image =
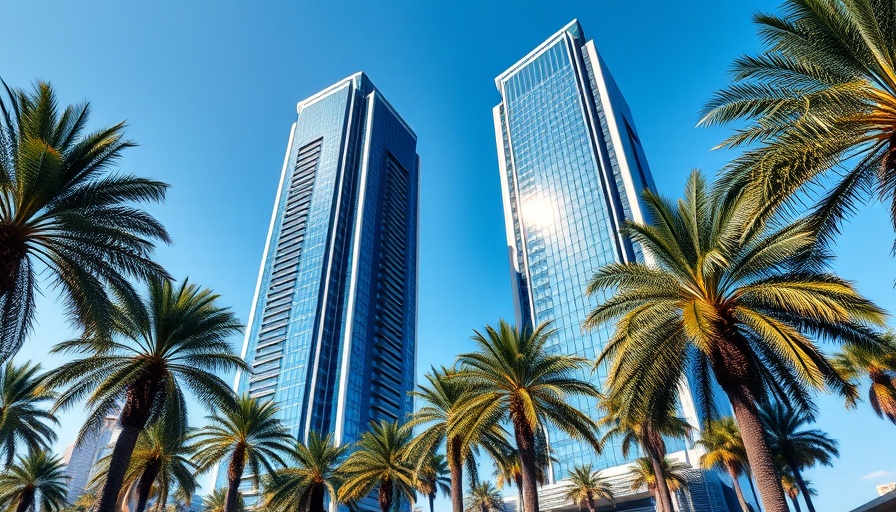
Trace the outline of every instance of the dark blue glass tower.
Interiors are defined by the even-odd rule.
[[[305,439],[309,432],[333,433],[338,444],[353,442],[372,420],[404,419],[413,409],[408,393],[414,386],[416,335],[418,203],[419,158],[416,152],[416,135],[362,72],[358,73],[297,104],[298,120],[293,123],[242,354],[253,370],[236,376],[237,392],[276,400],[282,408],[281,418],[296,436]]]
[[[550,340],[548,350],[595,359],[611,336],[614,326],[604,326],[593,331],[583,331],[582,323],[597,301],[585,295],[586,286],[595,269],[612,262],[645,261],[642,250],[619,232],[626,220],[643,221],[642,190],[655,187],[629,108],[592,42],[586,40],[579,24],[573,21],[495,79],[503,101],[493,109],[517,318],[519,324],[536,324],[551,320],[558,333]],[[620,467],[633,460],[622,456],[620,444],[607,444],[602,454],[556,429],[548,429],[548,438],[557,460],[550,468],[554,481],[564,478],[571,466],[590,462],[597,469]],[[601,414],[593,400],[573,397],[576,407],[597,417]],[[682,393],[682,413],[698,425],[690,393]],[[584,371],[581,376],[600,385],[606,377],[606,368],[599,368],[593,375]],[[668,442],[670,453],[687,448],[681,441]]]

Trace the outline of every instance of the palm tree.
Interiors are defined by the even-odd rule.
[[[740,486],[739,477],[746,472],[748,467],[745,448],[736,423],[732,417],[724,417],[720,419],[708,421],[701,433],[701,438],[695,444],[703,448],[706,453],[700,457],[700,465],[706,469],[719,468],[727,472],[731,478],[737,498],[743,512],[750,512]]]
[[[801,491],[795,481],[794,476],[785,469],[781,473],[781,484],[785,494],[790,498],[793,504],[795,512],[801,512],[798,497]],[[807,480],[805,482],[809,495],[817,495],[817,491],[811,487],[811,482]]]
[[[772,450],[779,454],[786,468],[792,475],[804,498],[810,512],[816,512],[808,488],[800,470],[819,464],[831,466],[833,458],[840,456],[836,441],[828,437],[825,432],[815,429],[804,430],[803,427],[812,423],[812,417],[805,411],[787,407],[777,402],[762,408],[760,414]]]
[[[504,508],[504,504],[502,496],[491,482],[478,482],[473,485],[465,501],[465,512],[503,512]]]
[[[424,404],[413,416],[409,422],[410,428],[423,427],[422,431],[410,442],[410,456],[422,463],[443,444],[451,477],[451,496],[453,512],[463,512],[463,467],[465,462],[470,462],[477,447],[482,446],[491,451],[501,448],[504,444],[504,430],[495,422],[491,422],[481,411],[466,408],[472,396],[471,382],[459,376],[456,370],[443,368],[433,369],[423,377],[427,380],[411,393]]]
[[[896,9],[888,0],[785,0],[782,15],[760,14],[755,16],[765,47],[757,56],[737,58],[733,66],[733,84],[717,93],[705,108],[702,125],[713,125],[744,120],[748,123],[720,145],[725,148],[759,143],[731,164],[726,181],[735,184],[757,183],[768,205],[776,206],[812,184],[831,180],[832,185],[814,209],[812,223],[826,240],[838,232],[840,220],[858,210],[858,201],[876,195],[889,201],[896,200],[896,70],[892,56],[896,54],[896,40],[891,23]],[[891,202],[891,219],[896,224],[896,202]]]
[[[434,512],[434,502],[437,494],[440,490],[444,495],[450,496],[452,483],[450,470],[445,456],[441,454],[431,453],[424,458],[424,462],[419,468],[417,477],[418,485],[417,490],[428,498],[430,507],[430,512]]]
[[[815,247],[814,231],[808,220],[777,228],[755,222],[762,205],[757,195],[744,190],[732,195],[722,189],[711,190],[697,170],[688,180],[684,199],[675,204],[647,191],[644,196],[649,224],[629,224],[624,231],[650,254],[657,264],[627,263],[610,264],[598,270],[589,284],[588,294],[609,293],[610,297],[588,315],[586,328],[616,321],[615,333],[597,362],[610,362],[607,384],[626,411],[650,411],[658,392],[677,386],[688,368],[704,398],[712,396],[712,374],[730,401],[745,444],[749,465],[756,480],[767,512],[786,512],[787,506],[759,416],[758,404],[770,394],[809,410],[810,390],[830,388],[846,394],[855,391],[837,372],[812,339],[877,348],[881,341],[876,329],[884,323],[883,311],[858,293],[851,284],[822,270],[823,260],[802,258]],[[712,417],[712,399],[701,400],[704,416]]]
[[[73,505],[73,512],[92,512],[98,504],[98,495],[92,491],[88,491],[77,497]]]
[[[381,512],[390,512],[395,498],[403,496],[413,503],[417,484],[415,472],[416,462],[409,457],[412,431],[409,426],[383,420],[378,422],[371,422],[370,430],[362,433],[356,444],[355,449],[342,466],[343,480],[338,492],[338,500],[343,503],[356,501],[367,496],[376,488]]]
[[[652,462],[647,457],[642,457],[635,460],[633,465],[629,471],[629,476],[631,480],[630,489],[633,491],[638,491],[645,487],[651,492],[655,492],[659,481],[656,476]],[[688,486],[684,472],[690,468],[689,464],[664,458],[661,465],[665,483],[672,493],[676,493]]]
[[[852,346],[845,346],[833,358],[833,365],[845,379],[858,386],[858,382],[861,377],[867,376],[870,381],[868,393],[868,400],[875,413],[880,417],[885,418],[896,424],[896,336],[891,332],[884,337],[886,345],[882,351],[870,350],[864,347]],[[849,406],[855,405],[848,401]]]
[[[144,512],[149,498],[154,495],[158,504],[164,505],[168,499],[169,491],[177,484],[181,493],[189,497],[195,492],[197,485],[194,475],[196,468],[190,459],[192,455],[192,447],[186,445],[184,436],[172,436],[170,430],[160,423],[156,423],[142,432],[136,444],[123,480],[123,492],[134,490],[137,499],[135,512]],[[99,469],[90,487],[98,487],[107,478],[111,454],[98,461]]]
[[[628,457],[633,444],[637,443],[652,465],[654,474],[663,474],[663,462],[666,452],[665,439],[684,439],[689,438],[693,429],[687,421],[679,417],[677,411],[677,389],[673,387],[666,390],[662,403],[656,402],[649,411],[632,411],[613,401],[618,399],[612,395],[600,403],[607,413],[600,421],[601,426],[607,428],[601,441],[605,443],[615,437],[621,438],[621,449],[624,457]],[[666,478],[660,478],[653,490],[660,512],[673,512],[672,492],[666,485]]]
[[[183,387],[188,388],[209,408],[230,406],[234,401],[230,386],[215,373],[248,367],[235,353],[226,339],[240,331],[240,325],[230,310],[217,305],[218,295],[185,281],[178,287],[168,280],[150,280],[147,298],[133,301],[124,298],[118,303],[113,338],[94,333],[56,346],[54,352],[77,352],[86,357],[64,364],[49,375],[47,382],[50,388],[64,387],[53,410],[66,408],[85,397],[89,413],[79,438],[96,431],[104,420],[107,413],[123,400],[124,406],[119,417],[121,430],[111,456],[109,473],[100,495],[99,512],[113,512],[132,453],[141,432],[148,426],[161,419],[171,430],[170,435],[177,437],[185,433],[187,414]]]
[[[203,499],[203,512],[226,512],[225,504],[228,495],[227,490],[228,489],[221,488],[214,490],[214,491]],[[237,494],[236,512],[243,512],[245,508],[242,495]]]
[[[490,453],[495,465],[494,475],[497,489],[501,489],[512,482],[516,486],[519,497],[516,504],[521,507],[522,487],[522,476],[519,455],[519,451],[508,442],[505,442],[501,448]],[[534,447],[536,460],[535,465],[535,479],[539,486],[547,484],[551,464],[558,460],[553,456],[544,431],[540,429],[536,433]]]
[[[84,327],[109,327],[114,309],[106,290],[133,297],[132,280],[166,275],[164,270],[150,259],[155,241],[170,242],[167,232],[155,219],[134,204],[163,201],[167,184],[109,170],[125,150],[135,144],[123,138],[124,123],[87,132],[90,111],[87,104],[67,106],[60,112],[55,92],[49,83],[38,82],[32,91],[11,88],[3,82],[7,98],[0,97],[0,361],[4,361],[16,352],[29,332],[35,316],[35,292],[38,288],[37,275],[50,276],[49,285],[59,290],[72,320]]]
[[[280,410],[272,400],[265,400],[245,395],[238,398],[235,405],[225,406],[208,417],[208,425],[195,431],[190,437],[195,441],[194,449],[196,454],[194,460],[199,472],[203,473],[227,460],[227,474],[228,484],[224,512],[237,512],[241,498],[239,488],[247,465],[254,483],[258,488],[262,472],[269,474],[274,471],[274,465],[287,466],[281,455],[291,452],[292,437],[277,417]]]
[[[0,447],[5,453],[5,463],[7,467],[11,465],[18,446],[24,446],[28,452],[48,451],[57,438],[52,426],[60,426],[56,417],[44,408],[45,404],[51,403],[57,395],[43,385],[44,375],[41,374],[41,365],[27,362],[19,366],[10,361],[3,366],[0,378]]]
[[[274,471],[265,481],[265,510],[276,511],[296,511],[325,512],[325,495],[329,494],[331,501],[336,503],[336,489],[339,483],[339,467],[350,445],[335,446],[331,434],[323,436],[313,431],[309,433],[307,444],[297,441],[290,454],[296,465]]]
[[[11,512],[54,512],[59,510],[66,504],[67,479],[65,472],[65,466],[59,458],[51,456],[47,451],[34,451],[25,456],[18,457],[15,463],[0,474],[0,506]]]
[[[572,356],[549,354],[544,346],[554,333],[545,322],[533,328],[527,325],[521,331],[502,320],[498,327],[486,326],[484,333],[476,331],[473,339],[479,351],[459,356],[460,369],[458,375],[469,382],[475,395],[465,404],[465,409],[478,413],[488,422],[496,424],[508,418],[513,426],[516,445],[519,452],[524,507],[527,512],[538,512],[537,477],[535,442],[536,432],[550,423],[574,439],[583,439],[591,443],[595,450],[600,450],[595,424],[586,411],[581,411],[567,401],[573,396],[600,398],[599,392],[591,383],[579,376],[586,364],[584,359]]]
[[[570,471],[567,478],[570,483],[564,498],[571,501],[576,505],[581,507],[583,505],[587,506],[589,512],[596,512],[596,506],[595,499],[600,498],[608,500],[612,504],[614,501],[614,495],[612,486],[608,480],[602,476],[600,471],[593,471],[591,463],[583,465],[576,465]]]

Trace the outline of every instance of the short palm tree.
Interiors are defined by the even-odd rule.
[[[892,24],[896,8],[889,0],[785,0],[782,15],[760,14],[754,16],[765,46],[757,56],[737,58],[733,67],[733,84],[717,93],[707,105],[701,123],[707,125],[744,121],[748,122],[721,145],[728,148],[757,143],[732,163],[726,180],[735,184],[756,183],[763,192],[766,204],[776,205],[811,184],[831,180],[832,186],[814,209],[813,223],[825,238],[836,233],[842,218],[858,210],[858,202],[874,195],[891,201],[891,219],[896,224],[896,59],[896,35]]]
[[[92,491],[88,491],[77,497],[73,505],[74,512],[92,512],[96,507],[98,503],[98,495]]]
[[[822,270],[820,260],[803,258],[817,246],[811,223],[802,221],[779,228],[757,223],[756,212],[763,208],[756,194],[746,190],[733,194],[721,189],[711,190],[697,170],[689,178],[684,198],[676,204],[647,191],[644,196],[649,222],[628,225],[625,232],[651,254],[657,264],[614,263],[597,270],[589,285],[588,294],[609,293],[610,297],[590,313],[586,321],[587,328],[616,321],[615,333],[598,360],[610,363],[607,384],[624,408],[633,412],[650,410],[657,394],[676,386],[688,369],[705,396],[711,395],[713,375],[730,401],[745,444],[748,461],[759,488],[766,512],[786,512],[787,506],[759,416],[758,406],[770,393],[808,410],[810,390],[831,388],[844,394],[855,391],[838,373],[812,339],[820,339],[841,344],[880,347],[880,337],[876,329],[884,323],[884,312],[859,294],[851,284]],[[710,416],[712,400],[703,400],[704,415]]]
[[[165,504],[168,500],[169,492],[176,487],[189,498],[195,492],[197,485],[194,475],[196,469],[191,460],[193,448],[186,445],[184,436],[172,436],[170,430],[160,423],[156,423],[142,432],[136,444],[123,480],[123,493],[133,490],[137,498],[135,512],[144,512],[150,497],[155,496],[157,504]],[[98,487],[107,478],[111,454],[98,462],[99,467],[90,487]]]
[[[801,508],[799,502],[798,497],[801,491],[792,474],[785,470],[781,472],[781,484],[785,494],[791,499],[795,512],[801,512]],[[811,483],[807,479],[805,482],[810,495],[817,495],[816,489],[811,488]]]
[[[343,503],[354,502],[367,496],[376,488],[381,512],[390,512],[395,499],[404,497],[413,503],[417,484],[415,470],[418,463],[410,458],[409,444],[412,438],[412,431],[409,426],[383,420],[378,422],[371,422],[369,430],[361,434],[355,446],[354,450],[342,466],[343,480],[338,492],[338,500]]]
[[[45,408],[55,400],[56,394],[43,385],[44,376],[41,372],[41,365],[27,362],[19,366],[10,361],[3,366],[0,378],[0,447],[5,453],[5,466],[12,464],[17,447],[24,447],[28,452],[49,451],[57,436],[52,427],[59,426],[58,419]]]
[[[887,419],[896,424],[896,338],[892,332],[885,337],[886,346],[881,350],[870,350],[864,347],[852,346],[843,347],[841,351],[833,356],[833,365],[841,374],[845,378],[858,387],[861,378],[867,377],[870,381],[868,392],[868,400],[874,412],[879,416]],[[847,402],[850,407],[854,404]]]
[[[570,484],[565,495],[565,499],[569,500],[579,507],[586,506],[589,512],[596,512],[596,499],[604,499],[608,501],[612,504],[614,501],[614,495],[613,488],[609,481],[602,475],[600,471],[594,471],[591,464],[573,466],[567,477]]]
[[[605,443],[614,438],[621,438],[621,449],[624,457],[628,457],[634,444],[639,445],[646,459],[651,462],[654,474],[662,474],[664,469],[663,461],[666,454],[665,439],[688,439],[694,429],[687,421],[677,415],[677,387],[671,387],[666,389],[662,399],[657,399],[649,410],[634,411],[628,408],[622,407],[616,401],[620,399],[612,395],[603,400],[601,404],[607,413],[600,421],[600,426],[606,429],[601,442]],[[673,512],[672,492],[666,485],[666,479],[660,478],[653,490],[660,512]]]
[[[220,488],[213,491],[210,495],[206,496],[203,500],[202,508],[203,512],[225,512],[225,503],[227,499],[227,489]],[[243,512],[245,509],[244,503],[242,495],[238,495],[235,511],[238,512]]]
[[[522,488],[522,479],[519,452],[510,442],[505,442],[503,446],[498,450],[490,452],[495,466],[494,474],[496,487],[500,490],[507,485],[514,484],[520,498],[516,503],[521,506]],[[536,481],[539,486],[548,484],[551,464],[558,461],[552,454],[543,430],[537,430],[535,438],[534,448],[536,460],[535,465]]]
[[[271,473],[264,482],[264,510],[275,511],[292,511],[325,512],[325,496],[329,495],[331,502],[336,502],[336,493],[340,480],[339,468],[350,445],[335,446],[332,435],[323,436],[313,431],[309,433],[307,444],[297,441],[290,454],[295,464]]]
[[[419,467],[417,477],[417,490],[429,499],[430,512],[434,512],[434,504],[436,496],[440,491],[446,496],[450,496],[452,479],[448,464],[444,455],[435,453],[430,453],[424,459],[423,464]]]
[[[275,471],[274,466],[286,467],[283,456],[291,451],[293,439],[277,417],[280,410],[272,400],[264,400],[246,395],[238,399],[234,405],[226,405],[208,417],[208,425],[195,431],[191,436],[196,454],[194,460],[199,472],[203,473],[222,463],[227,463],[227,491],[224,512],[237,512],[241,498],[239,490],[245,470],[248,466],[255,488],[260,487],[260,478]]]
[[[491,482],[478,482],[473,485],[470,490],[465,501],[465,512],[503,512],[504,508],[504,504],[503,499],[500,493]]]
[[[631,487],[631,491],[637,491],[646,487],[649,491],[654,492],[658,484],[658,480],[651,461],[644,456],[635,460],[629,472]],[[687,487],[687,482],[684,472],[690,468],[689,464],[664,458],[662,464],[662,472],[664,476],[665,483],[673,494]]]
[[[47,451],[34,451],[25,456],[20,456],[15,463],[0,474],[0,506],[11,512],[54,512],[59,510],[66,504],[67,478],[65,474],[65,466],[60,459],[52,456]]]
[[[817,464],[832,465],[833,458],[840,456],[836,441],[828,437],[825,432],[815,429],[803,429],[812,423],[812,418],[807,412],[788,407],[776,402],[761,409],[761,416],[772,450],[779,454],[786,468],[800,489],[809,510],[815,512],[808,486],[803,477],[801,471]]]
[[[544,346],[554,333],[547,322],[533,328],[529,326],[519,329],[502,320],[497,328],[487,325],[483,333],[476,331],[472,339],[476,344],[478,351],[459,356],[459,376],[471,384],[475,396],[467,401],[466,408],[479,414],[489,422],[499,423],[507,418],[513,426],[516,445],[519,452],[524,509],[528,512],[538,512],[537,477],[535,442],[536,432],[551,423],[572,438],[586,440],[599,452],[600,446],[596,431],[597,426],[586,411],[581,411],[568,402],[572,396],[582,396],[593,399],[601,397],[599,391],[580,375],[587,364],[586,360],[573,356],[550,354]]]
[[[48,376],[47,386],[62,389],[54,409],[66,408],[85,397],[89,413],[80,437],[96,431],[104,420],[107,413],[123,400],[125,404],[118,419],[122,429],[111,456],[109,474],[100,493],[99,512],[113,512],[132,453],[141,432],[148,426],[161,419],[175,437],[185,433],[187,414],[183,387],[190,390],[209,408],[232,406],[234,399],[230,386],[215,373],[248,367],[232,350],[227,338],[240,331],[240,325],[230,310],[217,305],[218,295],[185,281],[179,287],[166,280],[150,280],[146,298],[139,300],[121,300],[118,304],[113,337],[88,333],[84,337],[56,345],[54,352],[83,354],[84,358],[64,364]]]
[[[504,444],[504,430],[498,423],[489,421],[482,411],[470,410],[467,406],[472,396],[472,389],[470,381],[459,376],[456,370],[442,367],[441,369],[432,368],[424,377],[427,381],[411,394],[421,401],[421,406],[408,423],[410,427],[420,427],[421,431],[411,442],[409,449],[411,457],[422,463],[443,444],[445,448],[446,459],[451,475],[451,496],[453,512],[463,512],[463,466],[471,461],[476,449],[481,446],[490,451],[500,449]]]
[[[3,82],[7,98],[0,97],[0,361],[4,361],[16,352],[30,330],[35,314],[35,293],[38,288],[38,276],[49,276],[51,286],[59,290],[72,320],[84,327],[106,327],[111,325],[114,308],[107,294],[108,288],[122,295],[134,296],[132,280],[165,275],[161,267],[150,259],[154,242],[170,242],[167,232],[155,219],[134,204],[163,201],[167,184],[109,170],[134,143],[123,138],[124,123],[88,131],[89,109],[87,104],[67,106],[60,111],[55,91],[48,83],[38,82],[31,91],[10,88]]]
[[[742,512],[750,512],[743,494],[739,480],[740,476],[747,472],[748,467],[745,448],[736,423],[732,417],[724,417],[717,420],[708,421],[701,432],[701,437],[695,444],[703,448],[705,452],[700,459],[701,466],[706,469],[717,468],[724,470],[731,478]]]

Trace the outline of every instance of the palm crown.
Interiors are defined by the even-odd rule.
[[[746,120],[746,124],[721,145],[731,147],[759,143],[732,162],[727,180],[736,184],[760,183],[768,202],[773,205],[787,200],[792,194],[823,176],[834,180],[832,186],[816,207],[812,220],[825,236],[835,233],[842,217],[855,211],[857,200],[870,193],[893,199],[896,190],[896,23],[896,7],[890,0],[786,0],[782,15],[760,14],[755,16],[765,48],[757,56],[737,58],[733,67],[733,84],[717,93],[707,105],[701,122],[706,125]],[[891,218],[896,225],[896,204],[891,202]]]
[[[533,328],[527,326],[519,330],[502,320],[498,327],[486,326],[484,333],[477,332],[473,337],[479,351],[459,356],[460,369],[458,375],[469,382],[476,394],[467,403],[467,408],[494,423],[507,419],[512,423],[520,459],[524,503],[527,510],[537,511],[535,432],[548,424],[552,424],[574,439],[583,439],[591,443],[595,450],[600,450],[595,424],[586,411],[580,411],[568,402],[571,395],[597,398],[601,395],[592,384],[579,376],[587,362],[582,358],[548,353],[545,347],[553,332],[547,322]]]
[[[207,418],[210,424],[194,432],[191,437],[195,442],[196,455],[194,460],[200,472],[208,471],[222,461],[227,461],[228,494],[225,512],[233,512],[237,509],[239,497],[239,486],[242,480],[244,468],[248,467],[254,484],[258,488],[262,475],[274,472],[276,466],[285,467],[283,456],[291,451],[292,438],[278,418],[280,409],[271,401],[245,395],[237,399],[236,404],[224,407]]]
[[[265,510],[278,511],[296,511],[323,512],[325,508],[325,495],[328,494],[332,502],[337,502],[336,489],[340,481],[339,467],[350,445],[335,446],[332,435],[322,436],[313,430],[309,434],[307,444],[297,441],[290,454],[296,464],[276,471],[269,476],[265,483]]]
[[[601,498],[613,503],[614,499],[613,487],[606,478],[601,475],[600,471],[593,471],[591,463],[579,466],[574,466],[570,471],[567,477],[569,486],[564,497],[579,506],[586,505],[590,512],[595,512],[596,509],[595,500]]]
[[[645,487],[653,491],[657,486],[657,478],[652,464],[649,459],[643,457],[635,460],[634,466],[630,470],[629,475],[631,479],[631,490],[636,491]],[[689,464],[664,458],[662,461],[662,473],[667,486],[671,492],[676,492],[681,489],[687,487],[687,481],[684,472],[690,468]]]
[[[123,122],[88,133],[89,105],[68,106],[60,111],[55,92],[48,83],[38,82],[33,91],[11,89],[4,83],[7,99],[0,98],[0,362],[14,354],[26,336],[34,319],[34,299],[38,275],[47,268],[53,286],[60,291],[71,317],[84,327],[106,327],[111,325],[114,308],[105,291],[110,288],[119,294],[134,296],[131,279],[166,275],[161,267],[149,258],[155,241],[169,242],[169,237],[164,228],[146,212],[134,207],[133,203],[163,201],[167,185],[132,175],[108,172],[125,149],[135,144],[123,138]]]
[[[417,479],[415,470],[416,462],[410,456],[409,444],[413,435],[410,426],[384,421],[372,422],[369,430],[361,434],[352,453],[342,466],[344,478],[338,492],[339,502],[350,502],[359,500],[369,495],[376,487],[381,512],[389,512],[396,496],[402,496],[413,502],[417,485]]]
[[[218,297],[208,290],[186,282],[178,286],[167,280],[150,280],[146,297],[140,300],[121,299],[118,304],[112,337],[94,333],[57,345],[55,352],[75,352],[87,356],[62,365],[47,378],[49,387],[65,386],[56,403],[56,408],[68,407],[86,397],[88,417],[81,431],[81,437],[97,430],[108,412],[125,401],[119,419],[122,430],[113,450],[109,474],[101,494],[100,512],[112,512],[122,484],[122,479],[140,432],[147,426],[161,420],[175,439],[185,433],[187,416],[184,386],[208,407],[226,407],[235,401],[230,386],[215,373],[247,367],[233,352],[227,338],[240,331],[240,325],[229,309],[217,305]]]
[[[17,365],[10,361],[3,366],[0,384],[0,447],[5,453],[5,463],[8,467],[12,462],[17,448],[22,446],[29,452],[48,450],[57,437],[52,427],[60,425],[55,416],[46,410],[44,406],[55,399],[56,394],[43,385],[44,376],[41,372],[41,366],[29,363]]]
[[[504,503],[501,495],[491,482],[477,482],[472,486],[465,502],[465,512],[502,512],[504,509]]]
[[[647,191],[644,195],[649,224],[629,224],[625,232],[657,261],[655,266],[633,263],[610,264],[596,271],[587,292],[611,291],[612,295],[589,314],[585,324],[590,327],[618,320],[615,333],[598,360],[611,362],[608,384],[622,408],[633,412],[654,410],[656,398],[677,385],[689,365],[706,416],[713,416],[711,373],[727,394],[743,434],[750,463],[768,509],[778,512],[787,507],[758,417],[757,403],[769,392],[806,409],[811,407],[808,390],[830,388],[845,393],[855,393],[811,339],[815,338],[873,348],[881,344],[876,328],[884,323],[884,311],[857,293],[851,284],[822,270],[823,260],[805,259],[814,250],[816,239],[810,223],[801,221],[782,227],[769,227],[757,221],[755,213],[762,208],[757,194],[742,190],[732,194],[710,188],[696,170],[688,180],[684,199],[676,205]]]
[[[877,415],[885,418],[896,424],[896,338],[891,332],[884,337],[885,345],[879,350],[873,350],[866,347],[854,346],[845,346],[833,357],[833,364],[842,376],[858,387],[860,377],[867,376],[870,381],[868,392],[868,400],[872,408]],[[848,405],[854,405],[852,400],[848,400]]]
[[[34,451],[25,456],[20,456],[13,465],[0,474],[0,506],[19,512],[54,512],[59,510],[66,504],[67,478],[65,474],[65,466],[60,459],[52,456],[47,451]]]
[[[700,458],[700,465],[704,468],[709,469],[714,467],[719,468],[727,472],[731,478],[740,505],[743,512],[750,512],[740,486],[739,478],[747,469],[747,458],[745,448],[738,428],[734,419],[730,417],[725,417],[708,421],[701,432],[701,437],[695,444],[706,451]]]

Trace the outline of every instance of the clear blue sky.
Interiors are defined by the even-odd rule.
[[[142,145],[128,152],[122,168],[172,184],[168,202],[151,210],[170,230],[176,244],[160,249],[158,257],[171,273],[214,288],[244,321],[248,315],[295,102],[356,71],[364,70],[418,133],[422,168],[419,336],[419,371],[450,361],[469,346],[470,329],[513,316],[491,110],[498,100],[493,78],[570,20],[578,18],[603,55],[630,105],[659,189],[666,195],[679,195],[688,171],[696,166],[713,175],[729,155],[709,151],[725,132],[694,128],[699,107],[724,81],[731,58],[757,48],[750,16],[756,9],[775,10],[777,1],[729,2],[708,1],[664,2],[604,0],[584,2],[435,1],[399,2],[323,1],[218,2],[5,1],[0,1],[0,75],[11,85],[24,86],[37,78],[54,82],[64,102],[91,100],[96,126],[128,119],[128,134]],[[896,427],[874,417],[867,405],[847,413],[838,399],[822,397],[820,426],[840,441],[843,454],[834,467],[812,470],[808,476],[819,491],[818,511],[840,512],[875,497],[875,484],[896,480]],[[894,309],[895,262],[889,255],[893,234],[883,208],[876,206],[853,221],[838,245],[838,271],[887,309]],[[19,356],[54,365],[61,359],[46,356],[51,345],[71,335],[49,293],[40,303],[38,327]],[[58,447],[69,445],[78,429],[79,411],[66,414]]]

